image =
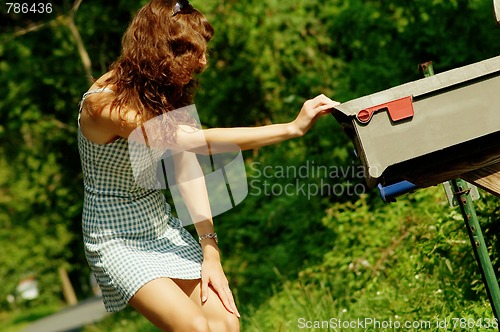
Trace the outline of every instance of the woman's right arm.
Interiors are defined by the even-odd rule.
[[[319,117],[329,114],[334,107],[340,104],[323,95],[320,95],[312,99],[305,101],[297,117],[290,123],[274,124],[256,127],[211,128],[202,130],[184,125],[180,125],[173,142],[169,139],[162,140],[161,135],[148,135],[148,139],[154,136],[157,141],[153,142],[149,141],[149,145],[168,149],[181,150],[204,154],[218,153],[232,151],[236,149],[243,150],[253,149],[268,145],[276,144],[288,139],[302,136],[309,130]],[[123,122],[115,112],[111,112],[108,107],[99,116],[98,125],[99,129],[127,138],[135,129],[139,135],[159,127],[157,119],[147,121],[142,128],[137,128],[135,114],[131,111],[125,114],[132,120]]]
[[[232,149],[236,146],[242,150],[254,149],[260,147],[279,143],[285,140],[303,136],[312,126],[318,118],[329,113],[339,103],[334,101],[323,95],[320,95],[315,98],[305,102],[298,116],[292,122],[280,124],[275,124],[257,127],[212,128],[203,130],[186,130],[186,128],[182,128],[178,131],[175,143],[184,149],[204,154],[209,153],[217,153]]]

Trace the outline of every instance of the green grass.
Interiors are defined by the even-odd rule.
[[[441,188],[431,188],[408,196],[394,204],[379,206],[375,209],[362,198],[350,205],[333,204],[321,222],[339,235],[331,251],[324,255],[323,262],[303,269],[295,280],[282,280],[278,272],[278,280],[283,287],[264,303],[253,310],[243,321],[244,332],[341,331],[408,331],[437,330],[436,323],[447,321],[447,328],[440,326],[439,331],[491,331],[496,329],[486,327],[494,318],[464,227],[462,218],[457,209],[450,209],[443,203]],[[378,329],[368,325],[352,328],[343,328],[339,321],[356,322],[368,318],[383,324],[394,323]],[[478,210],[483,220],[496,220],[485,202],[476,202]],[[397,328],[396,323],[429,324],[427,328]],[[490,237],[487,241],[495,242],[496,237]],[[490,226],[484,223],[485,231]]]
[[[276,294],[266,304],[255,310],[251,316],[244,320],[244,332],[261,332],[324,331],[347,331],[351,332],[364,331],[408,331],[437,330],[436,323],[447,321],[447,329],[441,325],[439,331],[491,331],[495,329],[480,328],[481,323],[486,324],[492,317],[491,306],[485,301],[468,301],[456,304],[454,309],[450,310],[451,303],[445,298],[435,301],[430,306],[417,301],[412,303],[405,294],[415,294],[415,289],[400,290],[400,294],[391,293],[391,287],[387,284],[385,290],[373,292],[366,290],[362,292],[349,294],[350,290],[345,290],[345,297],[336,299],[333,295],[336,291],[325,285],[305,285],[295,282],[286,285],[281,292]],[[397,324],[419,324],[421,328],[398,328]],[[470,324],[475,324],[473,328],[464,329],[460,324],[459,319]],[[422,312],[417,309],[418,305],[423,305]],[[349,324],[349,328],[342,324]],[[427,295],[422,293],[422,298]]]

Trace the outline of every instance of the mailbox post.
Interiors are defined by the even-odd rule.
[[[468,187],[466,182],[460,179],[455,179],[450,181],[456,198],[464,219],[466,227],[476,260],[480,269],[494,315],[498,320],[500,309],[500,289],[498,283],[489,255],[482,233],[472,200],[469,194],[470,189]]]

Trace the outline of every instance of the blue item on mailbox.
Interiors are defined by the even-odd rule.
[[[382,200],[387,203],[388,202],[395,201],[395,197],[413,191],[417,189],[417,185],[405,180],[400,182],[385,186],[382,186],[382,184],[378,184],[378,187]]]

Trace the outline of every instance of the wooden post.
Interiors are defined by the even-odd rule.
[[[63,297],[64,295],[65,300],[68,305],[74,305],[78,303],[76,295],[74,291],[74,289],[70,281],[69,277],[65,268],[61,266],[58,270],[62,285]]]
[[[490,166],[484,167],[480,169],[470,172],[464,174],[460,176],[460,177],[468,182],[476,185],[486,191],[500,198],[500,163]]]
[[[493,0],[493,3],[495,15],[497,23],[500,24],[500,0]]]

